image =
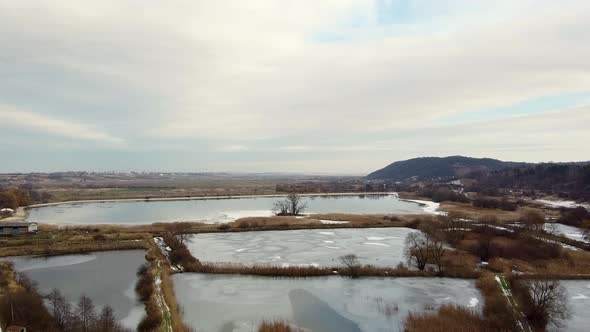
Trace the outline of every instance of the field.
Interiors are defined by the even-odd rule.
[[[49,194],[48,202],[55,202],[79,200],[124,199],[164,198],[169,197],[190,197],[238,195],[251,195],[274,194],[281,192],[281,188],[298,189],[305,192],[351,192],[364,190],[361,177],[349,176],[323,176],[267,173],[255,174],[205,173],[127,173],[118,174],[100,173],[69,172],[65,173],[39,174],[0,174],[0,187],[18,187],[25,184],[32,185],[35,190]]]

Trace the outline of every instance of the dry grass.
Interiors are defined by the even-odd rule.
[[[468,203],[450,202],[442,202],[439,210],[445,211],[451,213],[460,213],[464,214],[467,218],[477,220],[484,216],[495,216],[499,221],[504,222],[510,222],[516,220],[520,217],[520,211],[505,211],[497,209],[488,209],[475,207]]]
[[[516,259],[494,262],[494,268],[503,271],[511,271],[512,269],[529,274],[553,276],[562,279],[579,279],[590,278],[590,253],[585,251],[577,250],[578,251],[567,250],[563,250],[562,257],[553,259],[532,261],[525,261]]]
[[[131,241],[103,242],[82,241],[76,242],[65,242],[47,243],[43,245],[13,246],[0,248],[0,257],[31,255],[47,256],[73,254],[101,251],[122,250],[147,249],[144,241],[140,240],[133,240]]]
[[[348,221],[353,223],[360,224],[367,224],[380,223],[384,221],[383,216],[381,215],[360,215],[354,214],[332,213],[327,214],[312,214],[308,216],[308,218],[318,220]]]
[[[339,276],[351,276],[349,270],[344,267],[291,266],[285,267],[266,264],[260,264],[250,265],[235,263],[203,263],[200,268],[187,271],[188,272],[219,274],[232,274],[251,275],[275,277],[312,277],[338,275]],[[355,272],[359,277],[434,277],[435,273],[426,271],[412,270],[405,268],[396,268],[378,267],[369,265],[365,265],[358,268]],[[455,277],[468,278],[474,278],[473,274],[457,276]]]
[[[485,320],[478,314],[462,307],[451,305],[443,305],[434,313],[425,312],[421,313],[410,313],[405,322],[404,330],[407,332],[421,332],[425,331],[432,332],[447,332],[451,331],[458,332],[468,332],[495,331],[486,324]]]
[[[227,224],[231,227],[243,229],[245,228],[272,227],[286,227],[290,225],[308,225],[314,223],[306,218],[300,218],[285,216],[272,216],[270,217],[249,217],[241,218],[235,221]]]
[[[304,330],[296,327],[293,327],[288,323],[284,321],[263,321],[260,325],[258,329],[258,332],[304,332]]]
[[[480,272],[477,271],[478,263],[480,262],[479,258],[469,253],[459,250],[446,250],[443,256],[442,260],[442,264],[444,267],[444,275],[449,277],[470,278],[475,278],[479,277]]]

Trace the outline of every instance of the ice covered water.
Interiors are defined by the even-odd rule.
[[[272,197],[252,198],[206,199],[170,201],[129,201],[64,204],[28,209],[28,221],[45,223],[64,224],[150,224],[156,222],[173,222],[184,221],[214,223],[221,223],[233,221],[242,217],[255,216],[272,216],[273,203],[282,198]],[[426,213],[418,203],[400,200],[396,195],[365,195],[355,196],[347,195],[345,196],[310,196],[305,198],[308,204],[307,213],[353,213],[357,214],[378,213],[417,214]]]
[[[394,266],[404,261],[403,252],[405,237],[416,229],[396,227],[389,228],[339,229],[274,231],[229,233],[215,233],[194,235],[188,245],[190,252],[198,259],[205,262],[224,262],[252,264],[257,263],[269,263],[283,266],[292,265],[309,265],[332,266],[340,265],[339,257],[349,254],[356,254],[362,264],[369,264],[379,266]]]
[[[409,312],[430,311],[443,304],[456,304],[480,311],[483,302],[473,280],[434,278],[372,278],[352,279],[340,277],[300,278],[278,278],[243,276],[188,274],[175,274],[174,279],[177,299],[184,310],[184,319],[198,331],[256,331],[261,320],[282,319],[316,332],[399,331],[403,330],[403,322]]]
[[[590,281],[586,280],[562,280],[561,283],[567,291],[568,301],[570,308],[571,317],[563,322],[563,326],[559,327],[554,326],[550,326],[549,331],[564,331],[581,332],[588,331],[588,326],[590,326],[590,318],[588,314],[588,309],[590,305]]]
[[[37,283],[41,294],[47,294],[56,288],[75,306],[80,296],[84,294],[93,300],[98,313],[105,304],[112,307],[117,318],[124,327],[135,330],[144,313],[143,305],[137,303],[134,289],[136,281],[136,270],[145,260],[143,250],[123,251],[98,252],[81,255],[71,255],[44,257],[10,257],[5,259],[13,262],[15,270],[23,273]]]

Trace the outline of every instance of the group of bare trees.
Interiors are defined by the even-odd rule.
[[[73,306],[67,300],[57,289],[55,289],[46,296],[46,304],[50,314],[52,315],[61,331],[68,332],[121,332],[126,330],[117,323],[113,309],[109,306],[104,306],[98,315],[95,306],[91,299],[84,295],[80,296],[77,305]]]
[[[291,193],[282,200],[280,200],[274,203],[273,211],[275,215],[280,216],[296,216],[300,215],[304,212],[307,207],[307,202],[298,195],[293,193]]]
[[[413,232],[406,236],[404,254],[409,265],[414,266],[420,270],[424,270],[429,262],[435,265],[441,274],[443,271],[443,257],[446,250],[444,246],[444,242],[435,236],[428,233],[418,232]]]

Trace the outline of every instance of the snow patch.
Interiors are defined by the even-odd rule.
[[[333,232],[319,232],[319,234],[326,235],[335,235],[335,233]]]
[[[413,202],[419,204],[426,213],[437,215],[447,215],[447,212],[440,211],[436,211],[440,208],[440,203],[432,202],[434,201],[416,200],[407,199],[404,201]]]
[[[232,221],[234,221],[241,218],[248,217],[269,217],[274,215],[274,213],[270,210],[236,210],[238,211],[234,211],[222,212],[221,214],[228,219]]]
[[[318,220],[323,224],[345,224],[349,223],[348,221],[344,221],[328,220]]]
[[[396,239],[399,237],[367,237],[366,239],[369,241],[381,241],[389,239]]]
[[[470,299],[468,307],[475,307],[479,304],[479,300],[476,298],[474,297]]]
[[[574,296],[573,295],[572,299],[577,300],[581,300],[588,299],[588,297],[586,295],[582,294],[578,294]]]
[[[375,243],[371,242],[367,242],[363,244],[367,245],[378,246],[385,247],[389,247],[389,245],[382,243]]]
[[[534,200],[539,203],[550,207],[557,208],[570,208],[583,207],[589,210],[590,210],[590,204],[584,204],[576,203],[575,201],[563,200],[556,200],[536,199],[538,200]]]

